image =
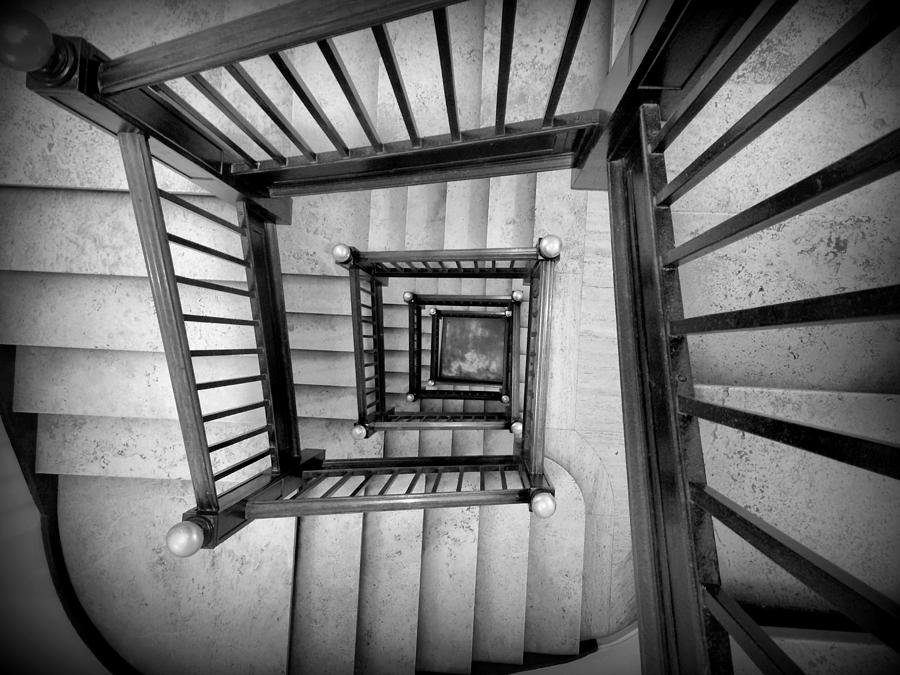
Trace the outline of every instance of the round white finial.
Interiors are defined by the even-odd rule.
[[[435,385],[435,381],[433,379],[429,379],[427,382],[428,386],[433,386]]]
[[[406,400],[409,402],[413,402],[417,399],[414,393],[408,393],[406,396]]]
[[[556,509],[556,500],[554,496],[548,492],[541,491],[534,494],[530,503],[532,512],[537,516],[541,518],[548,518],[553,515]]]
[[[539,245],[539,253],[546,259],[552,259],[556,258],[560,255],[562,246],[562,241],[557,235],[547,235],[540,240]]]
[[[358,440],[362,440],[366,438],[367,434],[367,428],[363,425],[357,424],[352,427],[351,431],[351,435],[353,439]]]
[[[509,396],[505,394],[501,396],[501,403],[505,404],[509,404],[510,400]]]
[[[437,313],[437,312],[436,308],[432,308],[429,310],[429,314],[433,316]]]
[[[178,523],[168,530],[166,537],[166,541],[167,547],[172,554],[178,557],[190,557],[202,548],[204,541],[204,532],[202,527],[197,523],[193,521],[187,520]]]
[[[517,437],[521,436],[523,432],[523,426],[522,422],[517,420],[513,422],[510,426],[510,431]]]
[[[403,294],[403,300],[408,303],[412,301],[413,300],[415,296],[413,295],[415,294],[410,291],[405,291]]]
[[[513,301],[516,302],[520,302],[524,299],[524,295],[522,291],[520,290],[514,290],[511,295]]]
[[[352,252],[349,246],[342,244],[337,244],[332,248],[332,253],[335,263],[343,263],[349,261],[352,256]]]

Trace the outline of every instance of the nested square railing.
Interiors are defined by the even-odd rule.
[[[516,452],[520,456],[533,483],[543,476],[544,433],[548,375],[549,333],[555,265],[561,249],[560,239],[549,235],[532,248],[374,252],[362,252],[341,243],[334,248],[335,260],[349,271],[354,333],[358,350],[356,360],[358,418],[352,434],[360,440],[378,431],[397,429],[509,429],[516,437]],[[486,401],[485,412],[428,412],[392,407],[376,393],[386,371],[383,352],[375,349],[376,339],[370,344],[363,338],[369,316],[383,316],[381,284],[388,285],[392,279],[413,280],[417,278],[503,278],[520,280],[527,290],[514,290],[510,296],[421,295],[407,289],[402,293],[409,310],[409,388],[405,399],[411,404],[420,399],[456,399]],[[473,348],[471,332],[485,333],[479,354],[483,372],[460,363],[459,350]],[[526,369],[520,370],[520,327],[522,304],[528,318],[525,345]],[[371,308],[358,301],[367,283],[377,287]],[[448,377],[442,363],[467,374],[458,378]],[[461,320],[450,336],[447,321]],[[424,316],[427,309],[431,327],[425,328]],[[498,344],[489,345],[491,335]]]

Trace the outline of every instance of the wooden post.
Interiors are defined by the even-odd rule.
[[[264,389],[270,404],[267,408],[270,446],[273,450],[272,463],[274,474],[288,472],[299,463],[300,443],[292,367],[276,231],[273,223],[265,222],[249,202],[241,200],[236,206],[240,225],[245,231],[244,254],[250,265],[247,269],[248,288],[251,292],[251,305],[256,325],[256,339],[259,350],[260,370],[265,376]]]

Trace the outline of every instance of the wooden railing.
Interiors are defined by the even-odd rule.
[[[273,225],[265,223],[244,203],[237,204],[238,225],[200,208],[187,199],[158,190],[147,138],[140,133],[123,133],[118,135],[157,314],[197,506],[186,514],[184,520],[202,529],[204,546],[213,547],[233,532],[241,518],[223,519],[223,513],[240,511],[232,497],[261,489],[299,470],[300,449],[292,375],[289,367],[290,359],[277,244]],[[161,199],[202,217],[207,223],[231,233],[243,254],[235,255],[167,231]],[[177,273],[170,248],[173,245],[244,269],[246,284],[214,282]],[[253,328],[253,346],[197,348],[191,344],[190,334],[201,340],[203,332],[187,329],[192,324],[198,327],[225,326]],[[232,356],[257,356],[255,372],[242,372],[200,381],[196,375],[198,360],[215,361]],[[221,305],[225,297],[247,298],[242,312],[236,308],[228,315],[184,312],[182,290],[187,287],[205,291],[204,304]],[[230,393],[245,385],[257,385],[260,395],[221,410],[207,410],[202,397],[208,393]],[[212,440],[209,425],[240,418],[261,410],[265,418],[228,437]],[[251,469],[252,475],[236,487],[229,486],[237,473]],[[231,455],[226,461],[213,461],[228,448]],[[246,442],[258,439],[264,442],[248,450]]]
[[[900,606],[888,596],[845,571],[707,484],[698,420],[703,419],[894,479],[900,478],[900,445],[699,400],[694,390],[687,335],[900,318],[900,286],[889,286],[686,318],[682,306],[680,266],[883,177],[900,169],[900,132],[894,130],[679,245],[675,246],[670,206],[804,101],[898,26],[898,14],[888,2],[871,1],[676,176],[667,177],[664,152],[794,4],[775,0],[756,4],[707,44],[708,51],[684,57],[700,64],[682,88],[652,95],[653,76],[631,91],[615,117],[623,120],[618,135],[610,138],[609,174],[613,253],[629,487],[643,663],[648,672],[732,672],[730,636],[763,672],[802,672],[743,605],[722,588],[713,525],[714,518],[827,601],[858,628],[868,632],[893,649],[900,652]],[[669,27],[669,40],[696,39],[704,33],[678,23]],[[672,57],[654,65],[660,74],[677,65]],[[756,474],[754,481],[763,486],[768,477]]]

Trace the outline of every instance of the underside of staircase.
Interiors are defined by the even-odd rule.
[[[646,534],[644,521],[633,524],[636,480],[626,465],[627,373],[620,377],[621,276],[614,278],[616,228],[623,220],[605,189],[583,183],[591,165],[478,177],[434,160],[429,180],[379,188],[391,171],[350,153],[349,170],[325,192],[300,169],[279,187],[289,198],[290,224],[275,226],[300,444],[332,461],[431,458],[464,463],[514,454],[521,440],[507,428],[390,429],[354,438],[358,409],[350,280],[331,254],[335,243],[370,252],[526,248],[553,234],[563,241],[553,285],[543,470],[555,490],[556,513],[543,520],[523,503],[255,519],[212,548],[182,559],[166,550],[166,531],[198,504],[118,144],[104,133],[27,91],[13,72],[0,73],[0,236],[0,365],[13,370],[11,413],[35,434],[35,473],[58,481],[56,515],[63,559],[79,602],[108,645],[139,673],[506,673],[557,663],[559,670],[637,624],[646,572],[631,541]],[[688,335],[689,375],[696,400],[896,445],[900,435],[900,333],[891,316],[878,321]],[[541,120],[573,11],[588,8],[554,123],[576,135],[607,121],[600,104],[643,43],[636,29],[663,3],[469,0],[447,7],[460,129],[493,127],[506,34],[505,7],[517,12],[505,110],[509,120]],[[705,481],[896,603],[900,597],[897,481],[703,418],[692,427]],[[897,173],[677,268],[684,316],[692,317],[900,283]],[[897,30],[670,208],[676,248],[900,125]],[[837,616],[828,603],[717,521],[708,529],[721,586],[808,672],[897,672],[897,653]],[[772,4],[771,34],[664,153],[669,177],[674,177],[865,4],[804,0]],[[275,0],[167,3],[165,12],[139,1],[113,7],[87,1],[35,8],[57,33],[83,35],[113,57],[282,4]],[[399,412],[443,414],[503,412],[500,402],[409,398],[409,313],[404,294],[494,296],[531,291],[521,279],[448,278],[392,278],[384,288],[384,384],[388,405]],[[420,138],[450,142],[437,13],[426,12],[391,22],[387,30]],[[244,299],[196,287],[181,291],[185,314],[244,318],[245,325],[187,325],[192,349],[236,351],[194,360],[197,383],[258,375],[257,343]],[[333,38],[358,96],[388,152],[414,152],[415,142],[376,34],[360,30]],[[154,163],[167,230],[240,259],[242,242],[208,217],[239,227],[240,211],[159,163]],[[285,52],[348,148],[367,146],[371,138],[335,77],[326,49],[311,43]],[[333,136],[272,65],[256,61],[246,67],[315,152],[342,171]],[[177,244],[171,250],[176,271],[227,288],[247,288],[243,269]],[[292,139],[219,67],[205,77],[288,157]],[[199,392],[204,413],[254,406],[264,392],[256,381]],[[209,444],[239,437],[268,424],[262,407],[208,421]],[[256,148],[251,138],[182,80],[171,88],[246,149]],[[477,478],[452,469],[440,479],[397,478],[394,493],[477,489]],[[268,449],[265,435],[230,444],[215,456],[214,471]],[[725,637],[735,673],[756,673],[743,644]],[[266,458],[226,476],[217,485],[224,490],[258,473]],[[238,170],[261,179],[275,167],[266,159]],[[527,312],[521,313],[520,371],[526,371]],[[376,496],[390,478],[371,477],[362,494]],[[548,130],[511,126],[525,144]],[[621,136],[647,122],[610,120]],[[318,485],[317,497],[339,482],[332,477]],[[500,474],[487,476],[487,489],[499,489]]]

